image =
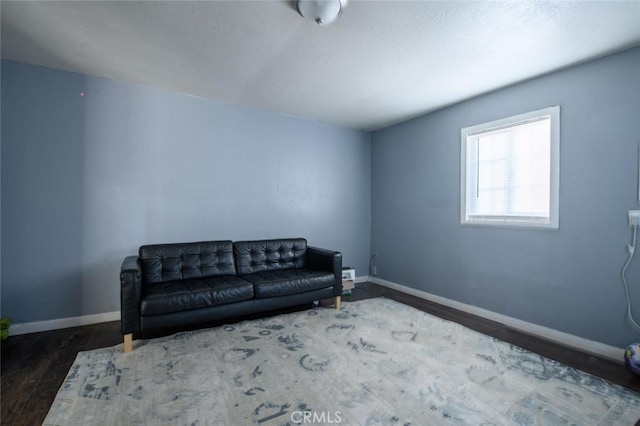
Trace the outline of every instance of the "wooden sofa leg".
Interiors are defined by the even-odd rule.
[[[335,309],[339,310],[340,309],[341,301],[341,296],[336,296],[335,299]]]
[[[124,352],[127,353],[131,352],[132,350],[132,334],[127,334],[125,335],[124,336]]]

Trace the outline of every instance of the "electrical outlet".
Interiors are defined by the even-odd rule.
[[[629,222],[629,226],[640,226],[640,210],[629,210],[628,213]]]
[[[377,268],[376,266],[372,266],[371,270],[372,274],[373,275],[377,275]]]

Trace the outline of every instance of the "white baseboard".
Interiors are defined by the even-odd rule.
[[[66,318],[44,321],[40,321],[25,323],[12,324],[10,328],[10,335],[19,335],[53,330],[100,323],[120,320],[120,311],[115,311],[106,313]],[[356,277],[355,284],[369,281],[369,275]]]
[[[403,285],[371,276],[368,281],[405,293],[481,317],[498,322],[522,332],[603,358],[619,363],[624,363],[624,349],[608,345],[539,325],[481,308],[439,296]]]
[[[619,363],[623,363],[624,349],[608,345],[511,317],[488,310],[439,296],[420,290],[372,276],[360,276],[355,278],[355,284],[369,281],[405,293],[484,318],[504,324],[519,331],[610,360]],[[120,320],[120,311],[51,320],[12,324],[10,328],[10,335],[18,335],[53,330]]]
[[[57,319],[45,321],[40,321],[25,323],[12,324],[9,329],[10,335],[17,335],[33,333],[80,326],[120,320],[120,310],[112,312],[81,316]]]

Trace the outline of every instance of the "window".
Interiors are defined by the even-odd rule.
[[[461,129],[461,223],[558,229],[559,155],[559,107],[557,106]]]

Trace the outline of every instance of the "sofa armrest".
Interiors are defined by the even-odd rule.
[[[123,335],[132,333],[136,333],[140,331],[140,304],[142,281],[141,267],[137,256],[130,256],[125,258],[122,264],[120,274],[121,290],[120,294],[121,300],[121,329]]]
[[[312,270],[332,272],[335,277],[334,296],[340,296],[342,293],[342,255],[340,252],[323,249],[317,247],[307,246],[306,257],[307,255],[307,267]]]

